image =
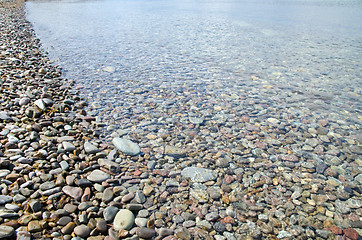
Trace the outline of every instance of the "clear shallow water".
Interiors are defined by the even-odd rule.
[[[201,109],[223,104],[238,107],[243,113],[270,116],[276,112],[295,111],[310,112],[320,118],[332,116],[360,126],[361,114],[361,99],[362,1],[208,1],[156,1],[119,1],[105,0],[101,1],[27,1],[26,6],[29,21],[33,23],[35,31],[51,58],[65,70],[67,77],[76,81],[76,89],[93,104],[90,113],[100,116],[109,123],[121,124],[123,118],[146,112],[160,112],[171,108],[167,115],[171,116],[178,111],[188,111],[200,116],[202,111],[192,111],[188,108],[182,110],[183,105],[193,105]],[[150,102],[162,106],[157,110],[149,106]]]

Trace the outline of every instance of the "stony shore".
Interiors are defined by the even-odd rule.
[[[235,106],[204,103],[215,113],[224,113],[217,117],[206,114],[186,117],[176,125],[180,131],[158,131],[149,115],[137,116],[139,123],[146,119],[148,132],[129,132],[117,128],[110,137],[111,141],[96,138],[105,126],[94,116],[87,115],[87,103],[74,93],[72,82],[62,77],[61,69],[53,65],[42,50],[40,44],[25,17],[21,1],[9,1],[0,2],[0,80],[1,84],[0,107],[0,239],[86,239],[90,240],[137,239],[163,239],[167,240],[210,239],[222,240],[261,239],[359,239],[362,232],[362,208],[361,137],[359,128],[340,119],[318,115],[296,114],[287,111],[264,118],[253,112],[239,116]],[[135,89],[143,94],[144,90]],[[300,118],[297,125],[295,118]]]

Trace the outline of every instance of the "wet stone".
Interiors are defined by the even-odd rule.
[[[112,141],[112,142],[118,150],[127,155],[132,155],[130,156],[137,155],[139,152],[140,154],[140,147],[135,143],[127,139],[115,137]]]
[[[195,167],[187,167],[182,170],[181,175],[186,178],[190,178],[192,181],[197,182],[201,182],[201,183],[209,181],[216,179],[217,175],[215,171],[203,168]]]

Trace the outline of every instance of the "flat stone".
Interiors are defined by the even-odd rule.
[[[15,231],[13,227],[10,226],[0,225],[0,239],[5,239],[13,236]]]
[[[150,239],[154,237],[155,235],[156,237],[156,233],[155,229],[148,228],[144,227],[141,227],[141,228],[137,230],[136,234],[141,238],[146,239]]]
[[[117,207],[113,206],[108,206],[110,207],[106,207],[103,212],[103,216],[106,221],[109,222],[113,221],[115,216],[119,210]]]
[[[77,200],[78,201],[79,201],[83,193],[83,190],[79,187],[64,186],[62,189],[62,191],[71,197]]]
[[[40,226],[40,221],[36,220],[32,220],[34,221],[30,221],[28,224],[28,231],[32,233],[41,231],[42,229],[41,224]]]
[[[4,169],[5,170],[0,170],[0,178],[3,178],[10,174],[12,172],[10,170]]]
[[[118,173],[119,172],[121,168],[120,164],[112,161],[108,159],[100,159],[99,158],[98,163],[101,167],[104,167],[110,171],[114,173]]]
[[[87,179],[92,182],[101,183],[110,178],[110,175],[109,174],[97,169],[93,171],[92,171],[90,175],[88,175]]]
[[[65,151],[71,151],[75,150],[75,146],[71,143],[66,141],[63,141],[62,144]]]
[[[173,157],[178,158],[186,156],[186,153],[184,149],[183,151],[183,149],[172,146],[165,146],[164,154],[165,152],[165,154]]]
[[[35,101],[34,104],[43,111],[47,110],[46,109],[46,105],[45,102],[41,99],[39,99]]]
[[[8,218],[19,217],[19,214],[13,211],[5,209],[0,209],[0,217],[4,218]]]
[[[115,230],[119,231],[123,229],[124,230],[128,230],[133,226],[135,218],[133,213],[130,210],[126,209],[123,209],[119,210],[114,219],[113,225]]]
[[[4,195],[0,195],[0,205],[2,205],[6,203],[12,202],[13,200],[14,199],[10,196]]]
[[[140,147],[135,143],[127,139],[117,137],[112,140],[112,142],[116,148],[124,154],[134,156],[132,155],[136,155],[140,153]]]
[[[2,111],[0,111],[0,119],[3,120],[7,120],[11,119],[8,112]]]
[[[217,175],[216,171],[203,168],[195,167],[187,167],[182,170],[181,175],[186,178],[190,178],[192,181],[197,182],[201,182],[201,183],[216,179]]]
[[[84,145],[84,149],[86,153],[90,154],[94,154],[100,151],[99,150],[96,146],[95,146],[89,142],[85,142]]]
[[[105,189],[102,195],[102,198],[103,202],[107,203],[109,202],[113,199],[114,195],[113,191],[109,188],[108,188],[106,189]]]

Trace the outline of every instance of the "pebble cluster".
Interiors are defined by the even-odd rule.
[[[142,98],[143,108],[124,108],[128,115],[132,111],[132,117],[120,119],[123,128],[117,129],[100,121],[98,117],[87,114],[87,104],[71,91],[74,83],[62,78],[61,70],[46,57],[25,18],[23,8],[9,0],[0,4],[0,75],[1,79],[0,112],[0,239],[71,239],[75,240],[156,239],[172,240],[207,239],[225,240],[258,239],[348,239],[357,240],[362,233],[362,207],[361,138],[360,125],[344,121],[337,115],[313,114],[306,110],[266,107],[269,103],[254,99],[242,92],[238,95],[226,93],[216,98],[190,91],[174,92],[161,88],[153,95],[154,89],[129,88],[129,101]],[[99,138],[104,128],[112,132],[109,138]]]

